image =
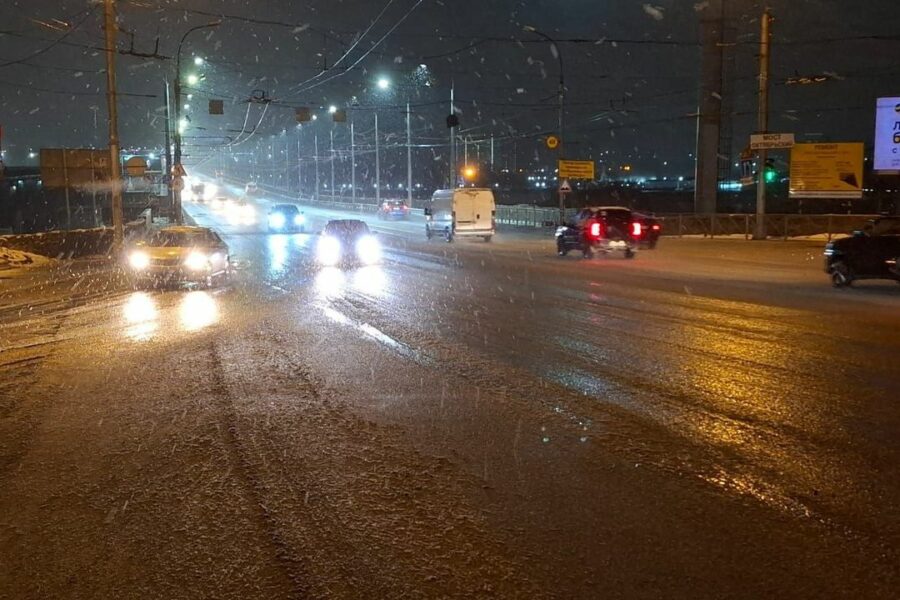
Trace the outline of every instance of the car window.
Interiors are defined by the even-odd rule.
[[[150,234],[146,239],[147,245],[154,247],[185,247],[200,246],[220,243],[221,241],[217,234],[211,231],[186,232],[172,231],[158,231]]]
[[[368,233],[369,231],[368,227],[365,222],[353,220],[348,220],[344,221],[332,221],[327,224],[325,229],[325,233],[340,236],[353,236]]]

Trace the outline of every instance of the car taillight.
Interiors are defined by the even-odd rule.
[[[661,228],[659,224],[655,224],[652,226],[652,230],[655,231],[660,231]]]
[[[591,237],[596,238],[601,238],[601,225],[599,222],[591,223],[590,232]]]
[[[633,237],[641,237],[642,233],[642,224],[639,222],[633,222],[632,225],[632,233]]]

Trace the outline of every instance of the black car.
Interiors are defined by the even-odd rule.
[[[633,223],[640,224],[640,229],[634,226],[633,227],[632,233],[641,248],[655,249],[662,231],[662,226],[658,219],[651,215],[635,212],[633,212]]]
[[[861,231],[857,231],[850,237],[828,243],[825,249],[825,270],[830,276],[834,287],[843,287],[851,285],[855,280],[868,279],[888,279],[900,282],[900,273],[895,262],[900,255],[900,217],[882,217],[870,221]]]
[[[330,220],[320,235],[316,250],[316,257],[319,264],[328,267],[333,267],[339,265],[373,265],[381,262],[382,250],[379,241],[363,221],[354,219]]]
[[[605,254],[621,251],[625,258],[634,258],[638,245],[639,232],[642,226],[634,219],[631,209],[622,207],[595,207],[583,209],[577,213],[573,220],[557,229],[556,236],[558,254],[563,257],[571,251],[581,251],[585,258],[590,258],[596,251]]]
[[[305,232],[306,220],[305,216],[296,205],[290,204],[277,204],[272,207],[268,214],[268,227],[270,232],[285,232],[294,231]]]

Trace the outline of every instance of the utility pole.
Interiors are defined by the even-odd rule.
[[[494,135],[492,132],[490,140],[490,167],[493,172],[495,164],[495,142]]]
[[[406,107],[407,161],[407,206],[411,208],[412,206],[412,168],[411,123],[410,103],[408,101]]]
[[[455,188],[457,185],[457,172],[456,143],[455,126],[450,126],[450,147],[449,188]],[[451,119],[455,114],[455,83],[451,81],[450,100],[450,109]]]
[[[768,133],[769,107],[769,81],[771,21],[772,17],[768,8],[764,12],[761,23],[760,60],[759,93],[758,134]],[[765,221],[766,211],[766,188],[765,169],[767,158],[767,151],[763,149],[759,151],[756,214],[756,224],[753,239],[758,240],[764,240],[767,236],[767,230]]]
[[[695,155],[695,178],[694,211],[699,214],[708,214],[715,213],[717,208],[719,165],[719,149],[722,119],[724,15],[723,10],[724,5],[723,0],[711,0],[708,7],[701,13],[702,54],[701,59],[701,82],[698,101],[697,132]]]
[[[335,176],[334,169],[335,165],[334,138],[334,131],[333,124],[330,133],[330,173],[331,185],[330,189],[333,202],[336,191],[335,193]]]
[[[298,198],[302,198],[302,165],[301,142],[301,138],[302,126],[298,126],[297,131],[297,149],[298,171]]]
[[[124,242],[124,223],[122,199],[122,189],[119,142],[117,120],[117,100],[115,62],[116,42],[116,33],[117,27],[114,0],[105,0],[105,42],[107,81],[108,124],[109,134],[110,176],[113,232],[114,245],[115,249],[120,248]]]
[[[376,164],[375,166],[376,192],[376,202],[379,207],[381,204],[381,196],[380,173],[380,148],[378,124],[378,115],[376,111],[374,122]]]
[[[172,172],[172,158],[171,135],[171,124],[169,84],[168,79],[165,82],[165,91],[164,95],[165,101],[165,163],[166,165],[163,180],[169,191],[169,201],[174,207],[174,196],[172,196],[172,186],[170,185]]]
[[[315,197],[316,201],[320,201],[320,184],[319,169],[318,146],[318,136],[319,135],[315,134],[314,139],[314,150],[315,154],[314,158],[315,168]]]
[[[356,202],[357,193],[356,188],[356,173],[355,150],[355,129],[352,119],[350,124],[351,142],[350,146],[351,152],[351,190],[352,200],[355,205]]]

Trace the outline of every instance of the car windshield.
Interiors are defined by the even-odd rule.
[[[341,220],[339,221],[332,221],[327,224],[324,230],[324,234],[340,237],[344,237],[349,238],[364,235],[369,233],[369,228],[365,222],[356,220]]]
[[[167,231],[163,230],[152,233],[146,237],[145,243],[151,247],[197,247],[208,246],[216,244],[218,240],[214,233],[209,231],[184,232],[178,231]]]
[[[273,212],[279,212],[289,216],[294,215],[299,213],[299,209],[294,205],[277,205],[273,208]]]

